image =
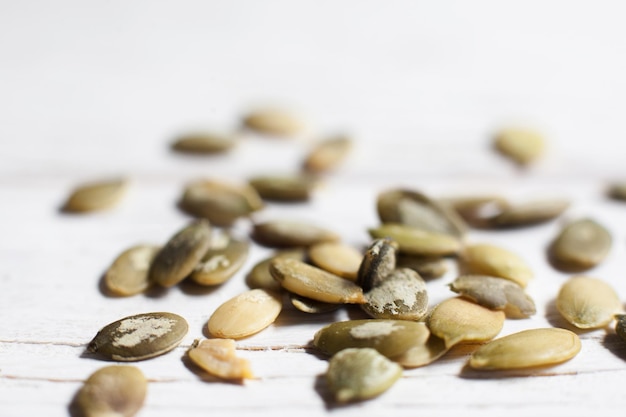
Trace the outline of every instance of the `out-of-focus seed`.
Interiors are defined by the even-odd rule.
[[[603,226],[597,222],[591,219],[580,219],[569,223],[561,230],[548,249],[548,256],[553,266],[558,269],[567,272],[580,272],[585,271],[594,267],[603,261],[611,250],[612,242],[612,237],[608,230]]]
[[[340,240],[340,236],[336,233],[332,231],[314,224],[300,221],[279,220],[256,223],[253,228],[252,237],[259,244],[270,247],[281,248],[309,247],[315,244],[325,242],[336,242]]]
[[[508,128],[500,130],[495,136],[494,141],[494,147],[499,153],[522,166],[528,165],[539,159],[545,153],[545,138],[539,133],[530,129],[518,128]]]
[[[301,133],[305,130],[305,123],[294,114],[282,109],[274,108],[260,108],[250,112],[243,117],[242,121],[242,125],[246,128],[261,134],[279,137],[285,137],[297,135]]]
[[[202,155],[219,154],[227,152],[236,146],[237,140],[234,135],[225,134],[221,134],[213,132],[196,132],[194,133],[187,133],[177,138],[171,145],[172,150],[177,152]]]
[[[274,201],[291,202],[297,202],[306,201],[310,199],[317,183],[314,179],[309,176],[303,175],[287,175],[263,175],[255,176],[249,179],[249,184],[255,189],[262,199]]]
[[[518,284],[524,289],[527,285],[529,280],[533,278],[533,273],[528,264],[520,257],[507,249],[497,246],[489,244],[475,244],[466,246],[460,258],[460,269],[465,274],[472,274],[493,276],[508,279]]]
[[[113,180],[107,180],[90,182],[78,185],[75,189],[73,189],[61,209],[62,211],[70,213],[81,213],[97,211],[109,209],[117,205],[126,193],[128,188],[128,181],[124,179],[115,179]]]
[[[346,136],[334,136],[317,142],[305,157],[302,165],[303,171],[315,174],[328,172],[337,168],[347,157],[352,147],[352,140]]]

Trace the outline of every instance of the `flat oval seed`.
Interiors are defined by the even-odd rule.
[[[230,380],[240,380],[253,378],[254,376],[250,366],[250,362],[247,359],[236,357],[236,342],[232,339],[205,339],[201,341],[196,340],[188,351],[188,355],[192,362],[210,374],[217,377]]]
[[[493,227],[504,228],[509,228],[529,226],[546,222],[554,219],[561,215],[570,206],[570,202],[564,199],[554,198],[527,202],[510,205],[505,208],[498,214],[487,220]]]
[[[97,211],[109,209],[117,205],[126,193],[128,186],[128,181],[121,179],[92,182],[82,184],[76,187],[70,194],[63,206],[62,211],[70,213],[79,213]]]
[[[527,129],[510,128],[501,130],[497,133],[494,139],[494,147],[499,153],[520,165],[527,165],[535,161],[544,153],[545,145],[545,141],[542,135],[537,132]]]
[[[526,368],[555,365],[571,359],[581,350],[580,338],[573,332],[558,328],[540,328],[525,330],[505,336],[487,343],[478,348],[471,356],[468,363],[471,368],[483,370],[501,370]]]
[[[346,136],[335,136],[317,142],[305,157],[302,165],[303,171],[316,174],[328,172],[337,168],[346,158],[352,147],[352,140]]]
[[[104,282],[107,289],[113,294],[121,296],[132,296],[143,292],[148,289],[151,284],[149,277],[149,272],[151,263],[161,247],[152,245],[138,245],[130,248],[121,253],[108,268],[104,277]]]
[[[458,343],[472,341],[477,342],[491,340],[500,332],[503,326],[505,318],[505,314],[501,311],[496,311],[488,309],[472,302],[459,298],[452,298],[442,302],[435,307],[427,319],[427,324],[432,334],[444,339],[446,347],[451,347]]]
[[[118,361],[137,361],[147,359],[161,355],[175,348],[187,333],[188,325],[184,318],[176,314],[163,312],[155,312],[135,315],[123,318],[108,325],[100,330],[88,345],[87,351]]]
[[[320,268],[334,274],[352,281],[356,281],[359,268],[363,259],[363,254],[352,246],[337,242],[323,242],[311,246],[308,251],[308,256],[311,262]]]
[[[400,224],[388,223],[375,228],[369,229],[369,234],[374,238],[389,238],[398,243],[399,251],[403,253],[428,257],[439,257],[451,255],[456,255],[461,249],[462,245],[459,239],[451,235],[428,231]]]
[[[498,196],[468,196],[464,197],[453,197],[440,200],[440,203],[451,208],[469,225],[475,228],[485,228],[490,227],[490,219],[504,211],[509,205],[507,200]]]
[[[557,269],[569,272],[581,272],[592,268],[604,260],[610,251],[612,244],[612,237],[605,227],[591,219],[581,219],[570,223],[564,227],[551,244],[548,253],[551,262]]]
[[[444,340],[432,334],[430,334],[428,338],[422,343],[416,344],[399,356],[393,358],[393,360],[405,368],[415,368],[427,365],[437,360],[450,350],[446,345]]]
[[[576,327],[584,329],[595,328],[599,328],[608,324],[613,318],[614,314],[620,310],[621,304],[619,297],[613,288],[607,283],[599,279],[583,276],[575,276],[568,279],[561,287],[556,300],[556,306],[558,310],[565,319]]]
[[[190,277],[193,281],[201,285],[209,286],[222,284],[231,278],[235,273],[241,269],[248,257],[250,243],[230,236],[226,236],[227,244],[223,247],[214,247],[209,249],[195,267]]]
[[[338,310],[341,304],[323,302],[298,295],[293,293],[289,293],[289,298],[292,305],[298,310],[306,313],[313,314],[320,314],[327,313]]]
[[[482,275],[462,275],[457,278],[449,285],[451,290],[468,298],[481,305],[491,309],[504,311],[507,317],[514,318],[526,318],[536,313],[536,309],[534,301],[524,292],[523,288],[516,283],[507,279]]]
[[[361,287],[350,281],[295,259],[281,258],[273,260],[270,264],[270,272],[274,278],[280,282],[283,288],[289,291],[305,297],[324,302],[333,303],[354,303],[358,304],[366,302]]]
[[[242,123],[244,127],[262,134],[280,137],[294,136],[302,132],[305,128],[304,122],[289,112],[279,109],[267,108],[265,109],[257,109],[244,116]]]
[[[323,242],[335,242],[340,240],[340,236],[334,232],[310,223],[296,221],[280,220],[270,221],[255,224],[253,228],[252,237],[258,243],[265,246],[280,248],[309,247],[315,244]]]
[[[413,270],[402,268],[393,271],[379,284],[365,294],[367,302],[360,307],[370,316],[375,318],[409,320],[419,320],[426,314],[428,307],[428,296],[426,288],[426,284],[419,274]]]
[[[79,411],[80,415],[91,417],[108,417],[113,416],[132,417],[141,409],[144,403],[147,391],[147,380],[139,368],[132,366],[113,365],[104,367],[94,372],[85,382],[77,394],[72,405]]]
[[[616,320],[615,330],[618,335],[622,338],[622,340],[626,341],[626,314],[616,314],[614,317]]]
[[[402,367],[396,363],[391,361],[373,349],[367,348],[348,348],[339,352],[331,358],[326,374],[326,379],[329,389],[333,394],[337,402],[342,403],[365,400],[378,396],[390,388],[402,376]]]
[[[428,338],[430,333],[425,323],[400,320],[378,319],[360,319],[331,323],[316,332],[312,344],[322,353],[331,356],[340,351],[347,348],[372,348],[389,358],[395,358],[414,346],[424,344]]]
[[[397,258],[397,268],[408,268],[417,272],[422,278],[427,279],[439,278],[445,275],[448,270],[448,264],[446,258],[434,258],[415,256],[400,254]]]
[[[461,269],[464,274],[472,274],[493,276],[508,279],[519,284],[522,288],[526,287],[529,281],[533,277],[533,273],[528,264],[521,258],[517,255],[505,249],[498,246],[487,244],[476,244],[467,246],[461,256],[460,263]]]
[[[176,139],[171,145],[172,150],[179,152],[193,154],[219,154],[224,153],[232,149],[237,142],[234,135],[219,134],[211,132],[200,132],[196,133],[188,133]]]
[[[310,199],[317,184],[311,177],[303,175],[265,175],[261,176],[256,176],[249,179],[249,183],[257,192],[262,198],[266,200],[288,202],[295,202],[306,201]]]
[[[367,249],[362,259],[357,272],[357,284],[362,287],[364,291],[368,291],[383,281],[385,277],[395,269],[396,265],[396,256],[397,244],[389,238],[378,238],[373,241]]]
[[[196,220],[175,234],[156,255],[152,263],[150,270],[150,280],[164,287],[170,287],[175,285],[187,277],[194,269],[210,246],[211,226],[206,220]]]
[[[270,273],[269,267],[272,260],[278,257],[284,257],[296,259],[303,261],[305,258],[306,253],[304,249],[289,249],[291,250],[276,251],[273,255],[258,262],[254,266],[246,276],[246,283],[250,289],[261,288],[273,291],[279,292],[283,289],[279,282]]]
[[[257,333],[266,328],[274,322],[282,309],[282,301],[279,295],[263,289],[254,289],[245,292],[234,297],[224,303],[217,308],[208,321],[208,329],[211,335],[221,338],[240,339]]]

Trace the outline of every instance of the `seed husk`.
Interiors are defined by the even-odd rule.
[[[282,301],[280,295],[263,289],[253,289],[240,294],[230,299],[218,307],[213,313],[209,319],[207,325],[209,333],[215,337],[230,339],[239,339],[247,337],[257,333],[271,325],[276,319],[282,309]]]
[[[139,368],[132,366],[111,365],[99,369],[90,375],[78,392],[74,400],[73,405],[83,417],[108,417],[112,416],[133,417],[143,406],[147,392],[147,380]]]
[[[329,303],[353,303],[360,304],[366,301],[361,288],[353,282],[330,273],[316,267],[295,259],[283,258],[276,258],[270,264],[270,272],[274,278],[280,282],[283,288],[289,291],[308,298]]]
[[[347,157],[352,147],[352,141],[349,137],[340,135],[327,138],[317,142],[305,157],[303,162],[302,167],[305,172],[316,174],[325,173],[336,169]]]
[[[136,245],[125,250],[114,260],[105,273],[104,280],[105,285],[108,291],[117,296],[130,296],[142,293],[148,289],[152,283],[149,278],[149,272],[151,263],[161,247],[153,245]]]
[[[596,266],[603,261],[611,250],[612,242],[612,237],[608,230],[602,225],[591,219],[580,219],[569,223],[561,230],[548,249],[548,256],[553,266],[558,269],[567,272],[580,272],[588,270]]]
[[[524,166],[531,164],[540,158],[543,154],[545,150],[545,139],[540,133],[529,129],[521,128],[506,128],[496,133],[494,140],[494,148],[502,155],[508,158],[519,165]]]
[[[248,257],[250,243],[248,241],[236,238],[228,234],[225,234],[225,243],[221,246],[211,246],[199,262],[198,262],[190,276],[192,280],[201,285],[211,286],[222,284],[231,278],[235,273],[241,269]]]
[[[259,175],[249,179],[250,186],[254,188],[263,200],[287,202],[300,202],[309,200],[317,184],[310,176],[295,174],[289,175],[286,174],[282,175]]]
[[[447,348],[449,348],[461,342],[481,342],[493,339],[501,330],[503,326],[505,318],[505,314],[501,311],[494,311],[467,300],[458,297],[445,300],[434,307],[427,319],[427,324],[432,334],[443,339]]]
[[[322,242],[311,246],[308,250],[308,258],[313,264],[324,270],[352,281],[356,281],[359,268],[363,259],[363,254],[355,248],[346,244],[338,242]]]
[[[333,394],[337,402],[342,403],[365,400],[378,396],[390,388],[402,375],[402,367],[379,353],[375,349],[367,348],[348,348],[337,353],[330,360],[326,375],[326,379],[329,389]]]
[[[552,198],[550,199],[536,200],[515,204],[511,204],[506,207],[498,214],[487,220],[491,226],[498,228],[510,228],[530,226],[547,222],[556,218],[563,214],[570,205],[569,200],[558,198]]]
[[[559,328],[539,328],[525,330],[502,337],[489,342],[479,347],[471,356],[468,363],[471,368],[482,370],[501,370],[531,368],[555,365],[571,359],[581,350],[581,343],[579,337],[574,333],[568,330]]]
[[[626,201],[626,182],[622,181],[620,182],[616,182],[609,184],[607,191],[608,197],[614,200],[622,201]]]
[[[172,236],[154,258],[150,268],[150,280],[164,287],[170,287],[176,285],[188,276],[194,269],[208,249],[210,245],[210,241],[212,230],[208,221],[204,220],[195,220]]]
[[[626,341],[626,314],[616,314],[614,317],[616,321],[615,328],[615,330],[618,336],[620,336],[622,340]]]
[[[261,288],[273,291],[279,292],[283,289],[279,282],[270,273],[269,267],[272,260],[277,257],[284,257],[296,259],[304,261],[306,253],[304,249],[298,248],[300,249],[293,249],[277,251],[272,255],[256,263],[246,276],[246,283],[250,289]]]
[[[525,293],[523,288],[514,282],[503,278],[480,275],[461,275],[454,280],[449,286],[451,290],[481,305],[490,309],[504,311],[507,317],[512,318],[527,318],[536,313],[536,309],[534,301]]]
[[[340,236],[336,233],[325,228],[307,222],[286,220],[276,220],[257,223],[253,226],[252,238],[258,243],[264,246],[279,248],[309,247],[315,244],[323,242],[336,242],[340,240]]]
[[[428,309],[428,296],[425,282],[418,273],[411,269],[400,268],[393,271],[379,284],[375,286],[364,295],[367,301],[365,304],[361,304],[361,308],[370,316],[374,318],[384,319],[419,320],[425,315]]]
[[[441,204],[448,206],[463,218],[467,225],[477,228],[486,228],[491,227],[490,220],[494,217],[501,213],[509,206],[509,202],[505,198],[498,196],[484,195],[486,196],[474,196],[452,197],[439,200]]]
[[[221,134],[213,132],[195,132],[193,133],[188,133],[176,139],[171,145],[172,150],[183,153],[196,154],[202,155],[219,154],[225,153],[233,148],[237,142],[236,138],[232,135],[226,134]]]
[[[297,135],[305,130],[305,123],[295,115],[285,110],[274,108],[266,108],[264,109],[257,109],[245,115],[242,121],[242,125],[246,128],[261,134],[279,137],[285,137]]]
[[[245,379],[250,379],[254,377],[249,360],[236,356],[236,342],[232,339],[205,339],[203,340],[195,340],[187,353],[192,362],[211,375],[224,379],[241,381]]]
[[[424,279],[430,279],[439,278],[445,275],[448,271],[448,264],[446,258],[435,258],[414,256],[403,254],[399,254],[397,257],[397,268],[408,268],[414,270]]]
[[[450,349],[442,338],[436,336],[431,333],[427,339],[422,343],[416,344],[399,356],[392,359],[405,368],[415,368],[427,365],[435,361],[447,353]]]
[[[466,230],[465,222],[454,210],[418,191],[405,189],[390,189],[380,193],[377,198],[377,210],[379,218],[382,223],[396,223],[424,230],[462,238],[465,234]]]
[[[557,309],[568,322],[581,329],[590,329],[603,327],[609,323],[613,318],[614,314],[620,310],[621,306],[620,300],[613,287],[604,281],[599,279],[585,276],[575,276],[568,279],[561,287],[556,300],[556,305]]]
[[[182,341],[188,330],[188,324],[184,318],[176,314],[164,312],[155,312],[153,313],[144,313],[126,317],[109,324],[100,330],[88,345],[87,350],[106,358],[118,361],[138,361],[155,357],[168,352],[173,349]]]
[[[363,256],[357,272],[357,283],[365,291],[369,291],[375,286],[382,282],[387,275],[396,268],[396,251],[398,247],[397,243],[388,238],[379,238],[372,241]]]
[[[64,204],[61,210],[68,213],[83,213],[110,209],[117,205],[122,199],[126,193],[128,188],[128,181],[124,179],[115,179],[111,180],[95,181],[82,184],[73,189]]]
[[[460,268],[463,274],[470,274],[494,276],[511,280],[524,288],[533,277],[533,273],[528,264],[522,258],[506,249],[495,245],[480,243],[466,246],[460,258]]]
[[[335,311],[340,308],[341,304],[323,302],[298,295],[299,294],[289,293],[289,299],[292,305],[298,310],[306,313],[315,314],[322,314],[331,312]]]
[[[236,184],[210,180],[197,180],[186,185],[179,203],[180,209],[192,216],[209,220],[214,225],[224,227],[231,227],[239,218],[246,218],[264,207],[263,201],[254,188],[246,184]]]
[[[413,227],[395,223],[387,223],[368,230],[371,237],[376,239],[387,237],[397,242],[399,252],[414,255],[428,257],[439,257],[455,255],[461,250],[462,244],[459,239],[451,235],[420,229]]]

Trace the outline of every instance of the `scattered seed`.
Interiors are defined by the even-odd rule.
[[[255,241],[261,245],[278,248],[310,247],[315,244],[323,242],[335,242],[340,240],[340,236],[334,232],[310,223],[297,221],[281,220],[258,223],[254,224],[252,236]]]
[[[305,125],[303,121],[299,119],[294,115],[284,110],[278,109],[267,108],[253,111],[248,114],[243,118],[242,123],[244,127],[261,134],[280,137],[294,136],[300,133],[305,129]]]
[[[615,182],[609,185],[607,192],[608,197],[615,200],[622,201],[626,201],[626,182]]]
[[[570,205],[570,201],[560,198],[552,198],[509,205],[503,209],[500,213],[487,220],[493,227],[502,228],[524,227],[544,223],[554,219],[563,214]]]
[[[201,341],[195,340],[187,353],[192,362],[210,374],[223,379],[232,380],[237,380],[250,379],[254,377],[248,359],[236,357],[236,342],[232,339],[205,339]]]
[[[337,168],[346,158],[352,147],[352,140],[346,136],[337,136],[319,141],[309,152],[305,157],[303,163],[303,171],[318,174],[328,172]]]
[[[571,359],[580,351],[581,345],[579,337],[571,331],[559,328],[539,328],[525,330],[496,339],[481,346],[472,354],[469,360],[469,366],[475,369],[486,370],[502,370],[527,368],[556,365]]]
[[[151,284],[149,277],[150,266],[155,256],[161,248],[153,245],[138,245],[130,248],[121,253],[108,268],[104,277],[104,282],[107,289],[113,294],[120,296],[132,296],[143,292],[148,289]]]
[[[155,357],[168,352],[173,349],[182,341],[188,330],[188,324],[184,318],[172,313],[156,312],[135,315],[123,318],[108,325],[100,330],[88,345],[87,351],[100,355],[106,358],[121,361],[138,361]]]
[[[361,304],[361,308],[371,317],[383,319],[418,320],[422,318],[426,313],[428,308],[428,296],[425,282],[418,273],[411,269],[400,268],[393,271],[379,284],[375,286],[365,294],[366,304]]]
[[[331,358],[326,374],[326,378],[329,390],[333,393],[336,401],[342,403],[365,400],[378,396],[390,388],[402,376],[402,367],[379,353],[375,349],[365,348],[348,348],[337,353]]]
[[[280,295],[263,289],[254,289],[245,292],[234,297],[224,303],[217,308],[208,320],[208,332],[215,337],[231,339],[239,339],[247,337],[257,333],[271,325],[276,319],[282,309],[282,301]]]
[[[415,368],[427,365],[435,361],[447,353],[450,348],[446,346],[445,341],[441,338],[432,334],[430,334],[428,338],[422,343],[416,344],[399,356],[392,359],[405,368]]]
[[[265,175],[261,176],[256,176],[249,179],[249,183],[257,192],[262,198],[266,200],[288,202],[295,202],[306,201],[310,199],[317,184],[311,177],[303,175]]]
[[[289,298],[292,305],[298,310],[306,313],[313,314],[322,314],[332,312],[338,310],[341,304],[323,302],[298,295],[299,294],[289,293]]]
[[[198,154],[219,154],[224,153],[232,149],[236,145],[237,141],[234,135],[220,134],[212,132],[199,132],[186,134],[176,139],[171,145],[172,150],[183,153]]]
[[[82,213],[110,209],[118,204],[126,193],[128,186],[128,181],[121,179],[85,183],[78,186],[72,191],[63,206],[62,211],[70,213]]]
[[[612,244],[612,237],[606,228],[592,219],[580,219],[569,223],[561,230],[548,249],[548,256],[553,266],[560,270],[568,272],[581,272],[593,268],[604,260],[610,251]]]
[[[371,237],[376,238],[383,238],[387,237],[397,242],[399,250],[402,253],[426,257],[440,257],[452,255],[456,255],[462,249],[462,244],[460,240],[454,236],[441,233],[428,231],[404,225],[392,223],[387,223],[368,230]]]
[[[397,268],[408,268],[416,271],[419,275],[425,279],[430,279],[439,278],[445,275],[448,270],[447,260],[444,258],[436,258],[413,256],[404,254],[400,254],[397,257]]]
[[[375,286],[382,282],[386,276],[394,270],[396,266],[396,251],[398,246],[395,242],[388,238],[378,238],[373,241],[367,249],[362,259],[357,272],[357,284],[365,291],[369,291]]]
[[[308,250],[308,257],[313,264],[324,270],[352,281],[356,281],[359,268],[363,259],[363,254],[354,247],[338,242],[322,242],[311,246]]]
[[[626,341],[626,314],[617,314],[613,317],[616,319],[615,329],[616,333],[620,336],[622,340]]]
[[[279,282],[270,274],[269,267],[272,260],[278,257],[284,257],[296,259],[303,261],[306,253],[304,249],[289,249],[291,250],[276,251],[273,255],[258,262],[254,266],[246,276],[246,283],[250,289],[261,288],[273,291],[279,292],[283,289]]]
[[[518,284],[525,289],[529,281],[533,277],[533,273],[528,264],[522,258],[506,249],[494,245],[486,244],[474,244],[465,247],[465,249],[461,256],[460,263],[461,270],[465,274],[488,275],[508,279]]]
[[[620,310],[621,306],[620,300],[614,289],[607,283],[599,279],[583,276],[575,276],[568,279],[561,287],[556,300],[556,306],[558,310],[565,319],[576,327],[584,329],[600,328],[608,324],[613,318],[614,314]]]
[[[231,278],[235,273],[241,269],[248,257],[250,243],[225,234],[226,243],[220,247],[211,246],[208,250],[197,264],[190,276],[192,280],[199,284],[209,286],[222,284]]]
[[[494,138],[494,147],[499,153],[520,165],[524,166],[534,162],[542,156],[545,150],[545,142],[544,138],[540,133],[526,129],[509,128],[499,131]]]
[[[509,205],[507,200],[498,196],[468,196],[464,197],[459,197],[447,198],[440,200],[440,203],[449,207],[459,214],[468,225],[477,228],[486,228],[491,227],[491,219],[504,211]]]

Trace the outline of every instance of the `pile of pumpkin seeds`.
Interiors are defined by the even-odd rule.
[[[498,338],[506,320],[523,320],[536,314],[536,306],[526,287],[535,278],[533,268],[511,248],[488,242],[471,241],[470,229],[528,227],[560,218],[570,206],[569,200],[557,198],[513,203],[499,196],[481,195],[437,198],[417,189],[391,188],[380,190],[374,204],[380,223],[366,228],[371,239],[358,248],[343,242],[340,234],[316,224],[284,219],[255,222],[251,217],[272,201],[299,203],[311,200],[321,175],[337,169],[350,152],[352,141],[341,134],[318,142],[302,160],[301,171],[289,176],[259,175],[240,185],[212,179],[198,180],[186,184],[177,203],[181,210],[194,218],[164,242],[124,247],[104,275],[104,286],[115,296],[135,296],[154,286],[168,288],[187,280],[203,286],[219,286],[239,274],[254,244],[274,249],[274,253],[243,272],[249,290],[230,298],[212,312],[206,326],[210,339],[196,340],[184,356],[202,370],[222,380],[242,382],[253,377],[253,364],[236,356],[237,340],[262,332],[282,314],[284,302],[307,314],[322,314],[342,308],[358,308],[369,318],[334,322],[321,327],[311,337],[309,351],[329,358],[325,384],[332,400],[341,403],[369,400],[386,392],[402,375],[404,370],[426,366],[438,360],[457,345],[475,346],[466,366],[480,372],[553,366],[573,358],[582,349],[578,334],[561,328],[531,328]],[[86,348],[89,353],[103,359],[126,362],[147,360],[171,352],[189,332],[186,320],[175,313],[153,312],[126,317],[101,327]],[[565,320],[580,329],[603,328],[615,320],[615,332],[626,340],[626,315],[621,313],[620,297],[605,281],[587,276],[571,276],[555,296],[556,307]],[[87,415],[134,415],[144,402],[147,386],[141,371],[132,366],[108,366],[91,375],[72,402]],[[567,223],[550,244],[546,254],[554,268],[563,271],[586,271],[600,264],[611,250],[612,240],[607,228],[589,217]],[[526,167],[540,157],[545,147],[541,135],[526,130],[502,130],[493,143],[501,154]],[[249,113],[241,120],[242,129],[281,138],[302,134],[305,124],[291,114],[273,108]],[[81,186],[66,200],[65,211],[82,212],[111,208],[125,189],[123,181]],[[210,132],[192,132],[171,143],[172,151],[207,155],[229,153],[240,139],[237,134],[227,135]],[[451,297],[432,306],[426,282],[445,276],[454,264],[458,273],[451,282],[447,282]],[[249,220],[249,235],[237,237],[231,228],[240,218]],[[610,189],[611,198],[623,198],[617,185]]]

